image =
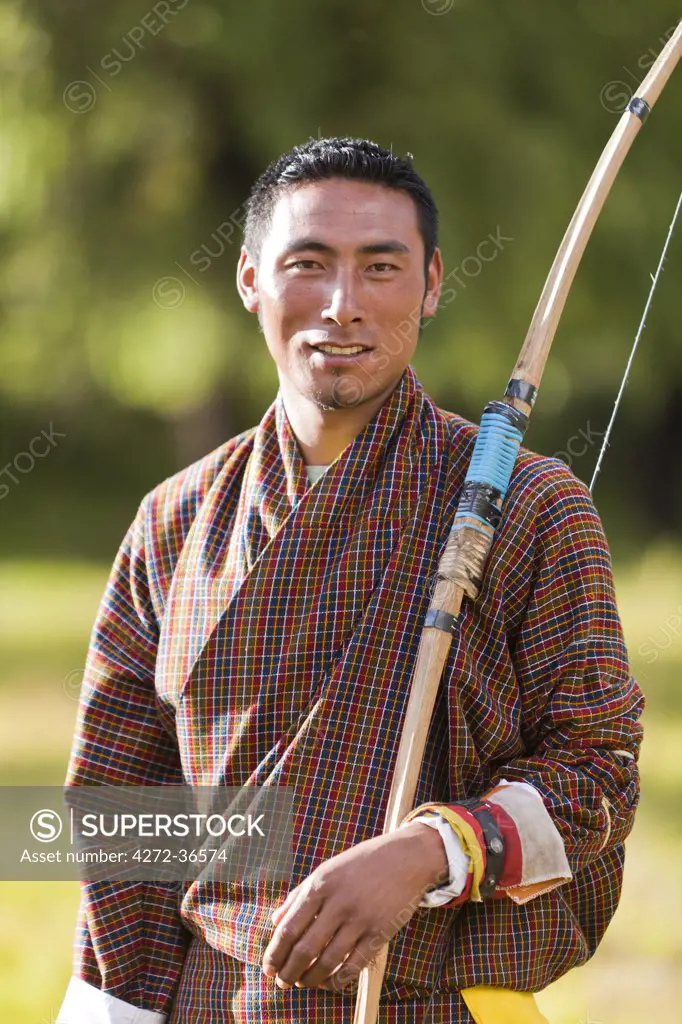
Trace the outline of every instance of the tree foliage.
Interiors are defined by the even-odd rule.
[[[457,0],[414,0],[388,5],[377,0],[236,4],[189,0],[103,6],[81,0],[4,0],[0,7],[1,94],[0,99],[0,393],[7,436],[16,447],[27,417],[64,411],[82,459],[67,485],[84,493],[97,448],[87,440],[95,422],[140,424],[145,470],[133,479],[126,467],[130,453],[106,445],[129,501],[141,479],[147,486],[259,419],[276,392],[277,379],[262,336],[238,302],[234,282],[243,204],[254,177],[278,154],[313,135],[353,134],[411,153],[440,205],[442,250],[452,294],[422,338],[414,367],[438,404],[477,419],[482,405],[504,388],[556,249],[589,175],[622,109],[678,19],[664,0],[564,4],[535,0],[513,5]],[[580,268],[555,344],[527,443],[551,455],[589,422],[593,434],[604,427],[679,190],[682,153],[682,71],[677,72],[620,173]],[[682,388],[677,282],[682,268],[682,239],[678,237],[661,282],[604,477],[608,508],[635,501],[622,536],[672,529],[674,501],[662,454],[681,439],[678,411]],[[180,444],[159,463],[149,424],[160,421]],[[477,246],[492,232],[509,239],[491,262],[476,262]],[[597,453],[593,446],[573,469],[586,479]],[[631,496],[633,458],[641,461],[642,492]]]

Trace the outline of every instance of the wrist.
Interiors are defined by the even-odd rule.
[[[469,868],[464,886],[458,895],[448,905],[454,906],[470,900],[476,902],[497,895],[504,895],[504,889],[499,887],[512,885],[518,874],[521,853],[520,841],[512,820],[500,807],[487,803],[484,797],[464,799],[455,804],[425,804],[410,812],[404,823],[414,823],[411,819],[426,811],[435,812],[447,821],[459,838],[463,850],[469,859]]]
[[[401,832],[405,833],[407,838],[418,843],[419,851],[419,864],[424,868],[423,883],[424,889],[446,885],[450,879],[450,869],[444,842],[437,830],[422,822],[410,822],[400,828]]]

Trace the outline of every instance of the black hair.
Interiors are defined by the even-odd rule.
[[[425,247],[425,278],[438,241],[438,211],[430,189],[412,167],[412,154],[400,157],[369,140],[346,137],[312,138],[274,160],[253,184],[247,203],[247,213],[244,228],[244,245],[252,260],[258,262],[263,240],[270,226],[273,210],[280,195],[289,187],[330,178],[342,178],[372,182],[408,194],[416,205],[419,230]]]

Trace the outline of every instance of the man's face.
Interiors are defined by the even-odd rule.
[[[413,355],[419,336],[420,317],[434,315],[443,272],[439,250],[433,255],[427,281],[424,275],[424,245],[419,232],[416,207],[409,195],[372,183],[335,178],[293,187],[278,197],[270,228],[263,242],[257,269],[243,248],[238,269],[238,288],[248,310],[256,311],[270,352],[286,385],[324,409],[336,409],[373,401],[393,390]],[[363,353],[327,354],[319,347],[321,343],[363,346]]]

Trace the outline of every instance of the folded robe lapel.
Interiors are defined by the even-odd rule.
[[[311,488],[280,394],[254,432],[224,465],[197,514],[177,563],[162,625],[157,666],[157,687],[176,704],[180,749],[192,752],[184,767],[195,784],[243,784],[257,781],[253,773],[267,755],[271,761],[331,673],[355,629],[366,623],[362,665],[365,673],[375,647],[385,655],[391,646],[411,665],[416,654],[429,570],[435,569],[436,546],[447,537],[448,517],[438,526],[439,489],[443,482],[433,470],[443,462],[446,430],[409,366],[394,392],[375,417]],[[386,597],[395,596],[397,619],[387,617]],[[357,665],[346,668],[346,685],[351,685]],[[454,507],[456,495],[449,495],[448,508]]]

